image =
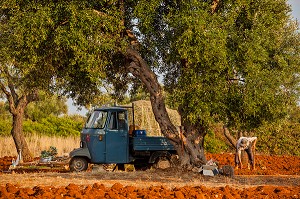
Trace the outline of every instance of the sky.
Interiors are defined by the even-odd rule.
[[[88,111],[88,110],[83,107],[82,106],[80,111],[79,108],[81,107],[75,106],[74,107],[73,103],[72,99],[68,99],[67,103],[68,107],[68,114],[70,115],[77,114],[85,116]]]
[[[299,21],[300,21],[300,0],[288,0],[288,4],[290,4],[292,8],[292,16]]]
[[[287,0],[288,4],[290,4],[292,9],[292,14],[291,12],[292,17],[296,19],[300,22],[300,0]],[[87,111],[85,108],[83,108],[80,110],[78,110],[79,107],[74,106],[71,99],[69,99],[67,103],[69,108],[68,113],[69,114],[75,114],[86,115]]]

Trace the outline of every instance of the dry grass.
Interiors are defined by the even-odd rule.
[[[109,172],[105,171],[95,172],[69,173],[27,173],[21,174],[15,173],[8,175],[2,175],[0,181],[0,185],[4,185],[8,183],[16,184],[21,187],[29,187],[31,188],[37,186],[52,186],[57,187],[68,186],[71,182],[77,185],[85,186],[89,185],[93,185],[95,183],[103,184],[107,187],[111,187],[113,184],[118,183],[129,186],[134,186],[140,188],[146,188],[152,186],[164,186],[170,188],[186,186],[197,186],[201,185],[217,187],[218,186],[225,186],[225,177],[217,177],[217,179],[207,179],[198,174],[189,172],[190,173],[185,173],[179,172],[180,175],[171,171],[167,172],[160,170],[152,170],[154,171],[146,170],[148,171],[120,172]],[[227,185],[237,183],[232,178]],[[13,180],[17,178],[17,181]]]
[[[80,137],[53,137],[45,136],[31,135],[33,136],[26,137],[27,145],[28,143],[29,148],[33,154],[34,158],[40,156],[41,151],[44,150],[48,150],[50,146],[53,146],[57,148],[58,154],[60,157],[64,154],[68,153],[74,149],[79,147]],[[16,156],[17,154],[14,142],[12,137],[10,136],[6,136],[8,137],[0,137],[0,157],[9,156]]]
[[[58,187],[67,186],[71,183],[83,186],[92,185],[95,183],[102,184],[109,188],[116,183],[120,183],[127,186],[134,186],[138,188],[145,188],[153,186],[163,186],[169,188],[188,186],[196,187],[194,186],[221,187],[229,186],[237,188],[243,188],[268,185],[275,186],[299,186],[300,177],[296,175],[292,176],[285,176],[281,175],[275,176],[255,175],[251,176],[236,176],[232,178],[219,175],[214,177],[201,175],[198,173],[181,171],[173,168],[174,169],[160,170],[134,171],[135,172],[120,172],[96,171],[76,173],[25,173],[21,174],[15,173],[5,175],[1,175],[0,182],[0,186],[4,186],[8,183],[14,184],[21,187],[28,187],[32,188],[36,186],[51,186]]]

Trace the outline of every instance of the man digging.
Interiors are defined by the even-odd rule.
[[[251,168],[251,169],[255,170],[255,161],[254,156],[256,141],[257,141],[257,137],[240,137],[238,141],[237,142],[236,146],[235,163],[235,169],[238,169],[240,165],[241,170],[243,167],[241,159],[241,153],[243,149],[246,153],[247,153]]]

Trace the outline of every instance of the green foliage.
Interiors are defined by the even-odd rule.
[[[66,99],[64,98],[59,98],[55,95],[50,96],[45,94],[40,93],[39,97],[39,101],[36,101],[29,104],[28,105],[25,110],[25,114],[27,119],[29,119],[33,121],[39,121],[42,119],[47,117],[52,114],[53,115],[58,116],[62,114],[66,114],[68,110],[68,108],[66,104]]]
[[[279,155],[283,155],[300,156],[300,141],[299,137],[300,127],[300,122],[294,122],[298,120],[294,117],[292,117],[287,119],[269,124],[271,123],[265,123],[257,129],[253,130],[249,136],[257,136],[258,140],[256,146],[257,153],[262,154]],[[224,141],[224,136],[220,133],[224,130],[218,125],[213,125],[213,130],[209,131],[205,138],[204,146],[206,151],[213,153],[219,153],[226,152],[230,151],[234,153],[234,149],[230,148],[231,146],[227,145]],[[295,112],[299,111],[295,108]]]
[[[65,137],[70,136],[79,136],[81,130],[83,126],[83,120],[81,121],[74,121],[71,117],[65,116],[67,117],[60,117],[50,116],[46,118],[44,118],[38,122],[34,122],[30,120],[28,120],[24,121],[24,133],[28,135],[31,134],[38,134],[52,136],[61,136]]]
[[[67,112],[66,100],[63,98],[58,99],[57,96],[51,96],[44,94],[40,94],[39,101],[29,104],[25,111],[26,117],[24,121],[24,133],[28,135],[35,133],[40,135],[59,136],[78,136],[82,128],[85,119],[83,116],[77,115],[65,116],[59,117],[59,115]],[[11,134],[12,124],[12,116],[6,108],[7,104],[3,102],[4,103],[0,103],[0,136],[7,136]]]
[[[131,91],[130,96],[130,101],[146,100],[149,100],[149,95],[146,91],[146,89],[141,85],[137,84],[136,83]]]
[[[297,129],[290,129],[284,128],[288,126],[284,125],[283,126],[284,129],[279,130],[277,129],[278,127],[271,126],[271,127],[264,128],[260,133],[259,131],[259,139],[258,150],[263,152],[264,153],[272,154],[285,155],[293,155],[300,156],[299,147],[300,143],[299,138],[299,134],[300,130],[299,125],[298,125]]]
[[[50,157],[54,158],[58,153],[57,152],[57,148],[53,146],[50,146],[48,150],[45,150],[41,151],[41,153],[40,157],[42,158],[46,158]]]
[[[32,121],[28,119],[24,121],[23,128],[24,134],[27,135],[38,134],[36,135],[58,136],[66,137],[71,136],[79,136],[84,124],[85,120],[85,118],[81,116],[77,115],[59,117],[52,115],[49,116],[38,121]],[[11,133],[11,120],[5,119],[7,120],[0,120],[0,136],[9,136]]]
[[[86,104],[95,96],[101,93],[99,89],[102,85],[103,81],[106,77],[105,72],[105,68],[111,65],[115,53],[123,51],[124,39],[121,34],[124,28],[121,22],[122,15],[119,9],[115,3],[101,3],[97,1],[48,1],[28,2],[3,0],[0,4],[1,23],[0,24],[1,35],[0,46],[1,53],[0,58],[0,67],[12,69],[16,71],[13,83],[24,91],[36,88],[52,92],[60,89],[60,94],[68,95],[74,99],[77,103]]]
[[[260,151],[267,153],[273,154],[286,155],[295,155],[300,156],[300,135],[300,118],[299,111],[300,107],[299,106],[294,109],[290,111],[289,117],[283,120],[269,124],[270,123],[266,123],[256,130],[259,137],[258,147]]]
[[[220,120],[236,130],[249,131],[260,126],[265,122],[272,122],[284,118],[288,113],[288,109],[295,106],[299,98],[300,34],[296,22],[291,20],[289,15],[290,9],[285,0],[271,1],[267,0],[259,1],[249,1],[233,0],[220,2],[213,14],[211,8],[211,1],[181,1],[141,0],[135,7],[134,14],[139,20],[137,26],[143,37],[141,41],[143,45],[143,54],[152,67],[157,67],[163,72],[165,88],[170,94],[169,101],[173,107],[180,107],[183,120],[199,125],[208,126],[216,120]],[[160,62],[152,61],[156,59]]]
[[[0,30],[1,34],[0,45],[0,97],[6,97],[6,101],[10,100],[10,109],[14,110],[19,105],[20,110],[14,112],[22,117],[25,106],[36,99],[36,94],[40,91],[61,96],[68,96],[72,98],[79,104],[87,105],[96,96],[100,94],[103,81],[106,77],[105,68],[111,64],[113,56],[123,50],[124,39],[121,34],[124,29],[121,19],[122,15],[115,2],[83,1],[18,1],[2,0],[0,4]],[[56,108],[53,103],[49,101],[49,106],[38,104],[29,105],[26,113],[28,118],[40,122],[25,121],[24,132],[31,133],[37,133],[45,131],[45,134],[51,135],[58,134],[66,136],[71,134],[78,135],[78,130],[73,130],[74,124],[66,118],[64,122],[51,116],[45,117],[48,113],[59,114],[65,109],[58,104],[60,110],[53,110]],[[40,105],[42,110],[32,108]],[[25,148],[23,143],[15,143]],[[22,132],[16,128],[15,132]],[[25,157],[31,155],[23,153]]]
[[[220,153],[228,151],[229,147],[224,141],[217,137],[213,131],[209,131],[206,136],[205,139],[204,147],[207,152],[212,153]]]

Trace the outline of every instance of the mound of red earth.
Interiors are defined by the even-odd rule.
[[[235,175],[300,175],[300,157],[294,156],[286,156],[264,155],[257,155],[256,154],[255,159],[256,170],[252,170],[246,169],[247,165],[244,165],[245,169],[236,169],[235,171]],[[234,154],[207,154],[206,158],[209,160],[211,159],[219,163],[219,167],[221,167],[225,165],[229,165],[233,166],[235,165],[234,160]]]
[[[228,186],[213,188],[208,188],[203,186],[191,187],[187,186],[178,188],[177,187],[170,189],[163,186],[151,186],[147,188],[137,188],[133,186],[124,186],[119,183],[114,184],[112,187],[106,187],[102,184],[95,183],[84,187],[73,184],[69,184],[68,186],[58,188],[47,186],[38,186],[31,188],[20,188],[10,184],[6,184],[6,186],[0,186],[0,198],[43,198],[116,198],[133,198],[177,198],[181,199],[186,198],[195,198],[199,199],[210,198],[234,199],[243,198],[299,198],[300,186],[296,187],[284,187],[262,186],[250,188],[236,189],[238,188],[232,188]]]

